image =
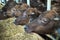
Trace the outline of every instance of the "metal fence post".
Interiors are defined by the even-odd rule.
[[[51,10],[51,0],[47,0],[47,11]]]
[[[30,5],[30,0],[27,0],[27,5],[31,6]]]

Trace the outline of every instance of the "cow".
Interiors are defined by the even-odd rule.
[[[21,13],[23,14],[17,18],[16,17],[15,24],[22,25],[28,24],[28,23],[32,21],[36,18],[42,13],[35,8],[29,8]]]
[[[57,29],[58,28],[60,28],[55,25],[58,25],[58,22],[54,21],[54,18],[57,17],[55,16],[59,14],[58,12],[56,15],[56,11],[52,10],[50,11],[45,14],[41,15],[36,19],[30,23],[25,26],[25,28],[24,28],[27,33],[36,33],[42,36],[47,40],[49,39],[45,38],[46,35],[47,34],[55,34],[55,33]],[[45,36],[43,36],[44,34]]]

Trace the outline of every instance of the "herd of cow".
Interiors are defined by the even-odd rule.
[[[59,33],[59,30],[58,29],[60,29],[60,1],[58,0],[58,1],[52,1],[52,7],[50,11],[47,11],[46,8],[45,4],[39,0],[31,0],[31,6],[27,5],[26,3],[16,3],[15,1],[12,0],[10,0],[6,3],[6,5],[1,9],[1,11],[0,11],[0,20],[4,20],[8,18],[15,17],[16,19],[14,22],[15,25],[26,25],[25,28],[24,28],[27,33],[33,33],[33,32],[36,33],[42,36],[42,37],[45,37],[46,40],[48,40],[49,38],[45,37],[46,35],[45,34],[58,34]],[[56,33],[57,30],[57,33]],[[45,35],[45,36],[44,36]],[[51,40],[51,39],[50,40]]]

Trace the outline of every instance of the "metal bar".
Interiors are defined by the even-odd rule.
[[[27,0],[27,5],[31,6],[30,5],[30,0]]]
[[[1,0],[0,0],[0,4],[1,2]]]
[[[22,3],[22,0],[20,0],[20,3]]]
[[[47,11],[50,11],[51,9],[51,0],[47,0]]]
[[[20,2],[18,1],[20,0],[13,0],[17,2],[16,3]]]

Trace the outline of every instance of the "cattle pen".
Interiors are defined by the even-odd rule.
[[[0,0],[0,40],[60,40],[60,0]]]

